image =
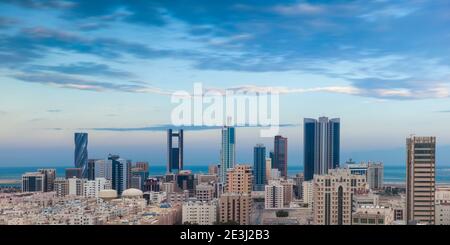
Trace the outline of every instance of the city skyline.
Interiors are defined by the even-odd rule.
[[[222,91],[240,89],[251,92],[272,90],[280,93],[280,134],[288,139],[288,166],[303,165],[303,118],[336,117],[342,118],[340,164],[351,158],[357,161],[380,161],[388,165],[405,165],[404,139],[412,134],[437,136],[436,166],[450,164],[450,131],[447,124],[450,119],[450,66],[448,62],[450,35],[449,2],[444,0],[356,1],[251,1],[244,3],[236,1],[197,1],[189,4],[189,11],[170,1],[135,2],[117,1],[106,4],[100,2],[68,0],[60,3],[52,1],[4,1],[0,3],[0,78],[2,85],[0,92],[0,146],[1,166],[73,166],[73,135],[76,131],[89,133],[89,158],[105,158],[110,152],[130,159],[160,165],[166,165],[166,130],[171,127],[170,112],[176,105],[170,102],[170,95],[177,90],[192,92],[194,83],[201,83],[205,89]],[[220,162],[221,138],[220,127],[185,127],[183,162],[186,167]],[[236,163],[252,164],[254,144],[265,144],[268,153],[272,150],[273,138],[260,138],[257,127],[236,127]]]

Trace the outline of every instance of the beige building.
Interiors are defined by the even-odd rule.
[[[436,137],[414,137],[416,136],[406,139],[407,151],[407,161],[406,204],[406,220],[408,223],[413,222],[424,224],[435,224],[435,157]]]
[[[187,202],[183,204],[182,209],[182,224],[186,223],[202,225],[212,225],[216,222],[217,218],[217,202],[204,202],[198,201],[196,202]]]
[[[313,206],[314,214],[314,224],[321,225],[350,225],[352,221],[351,219],[352,211],[353,195],[366,192],[367,188],[366,180],[365,176],[357,175],[352,175],[348,169],[330,169],[327,175],[314,175],[313,186],[313,190],[314,202]]]
[[[362,206],[357,208],[352,217],[352,224],[355,225],[391,225],[394,221],[394,209],[389,207],[377,206]]]
[[[268,185],[265,186],[265,209],[280,209],[284,207],[284,188],[280,181],[275,180],[271,180]]]
[[[436,204],[439,204],[450,203],[450,186],[439,186],[435,188],[437,189],[436,190],[435,199]]]
[[[435,219],[436,225],[450,225],[450,203],[443,203],[441,204],[436,204],[436,215]]]
[[[310,181],[304,181],[302,184],[303,199],[303,203],[308,205],[308,207],[312,208],[313,206],[314,199],[313,192],[313,182],[312,180]]]
[[[228,222],[232,221],[236,222],[241,225],[250,225],[250,216],[252,205],[252,200],[250,194],[244,193],[238,194],[240,193],[225,193],[221,195],[219,205],[219,218],[220,222]]]
[[[283,203],[285,206],[289,206],[289,204],[293,201],[294,197],[294,194],[293,189],[294,183],[292,179],[284,179],[280,181],[280,182],[283,187],[283,193],[284,191],[283,198]]]
[[[211,201],[214,197],[214,195],[215,187],[212,185],[204,183],[203,183],[196,185],[195,194],[196,198],[200,201],[207,201],[205,202]]]
[[[232,169],[228,170],[227,175],[227,186],[226,188],[227,192],[232,193],[246,193],[250,194],[252,190],[252,171],[251,166],[247,165],[237,165]]]
[[[272,163],[272,159],[270,158],[266,158],[266,170],[265,168],[266,172],[265,171],[266,179],[267,184],[270,179],[271,181],[271,177]]]

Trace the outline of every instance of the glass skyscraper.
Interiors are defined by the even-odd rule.
[[[286,178],[287,178],[287,152],[288,143],[287,138],[277,135],[274,139],[274,149],[272,167],[278,169],[280,172],[280,176]]]
[[[112,185],[112,189],[116,190],[119,196],[122,192],[128,188],[129,174],[129,165],[125,159],[121,159],[118,155],[109,155],[107,159],[112,161],[112,179],[111,183]]]
[[[174,169],[178,171],[178,172],[182,170],[183,170],[183,131],[181,128],[178,133],[174,133],[172,129],[168,129],[167,134],[167,168],[167,173],[171,173]]]
[[[324,175],[328,173],[328,169],[338,168],[340,159],[340,118],[329,119],[326,117],[320,117],[319,120],[308,118],[304,118],[304,176],[306,181],[313,179],[314,174]]]
[[[88,148],[87,150],[88,142],[88,134],[86,133],[75,133],[74,136],[75,147],[74,156],[74,162],[75,168],[80,168],[82,172],[82,176],[86,178],[88,177]]]
[[[225,184],[226,180],[226,176],[227,170],[234,167],[235,165],[235,128],[226,126],[222,129],[222,143],[221,156],[220,177],[220,182]]]
[[[266,183],[266,149],[263,145],[259,144],[254,147],[254,162],[253,171],[254,179],[253,177],[254,184],[253,186],[255,191],[264,191],[264,187]]]

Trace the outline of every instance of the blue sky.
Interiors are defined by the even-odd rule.
[[[447,0],[298,1],[64,1],[4,0],[0,4],[0,165],[71,165],[73,160],[73,132],[82,130],[89,132],[89,153],[91,158],[101,158],[111,151],[133,160],[146,160],[153,164],[165,164],[165,135],[159,126],[170,123],[170,112],[175,105],[170,103],[170,93],[177,90],[193,91],[193,83],[202,82],[204,87],[221,89],[243,87],[249,90],[275,86],[284,91],[281,100],[281,123],[295,126],[283,127],[281,133],[289,138],[289,165],[302,165],[302,117],[340,117],[342,122],[342,161],[350,157],[358,160],[380,160],[390,164],[403,164],[405,138],[412,133],[419,135],[434,135],[438,137],[438,165],[450,164],[450,4]],[[220,130],[190,130],[186,134],[186,165],[217,163],[219,158]],[[259,138],[257,128],[238,128],[238,162],[248,163],[252,162],[252,146],[263,142],[270,150],[273,146],[272,139]]]

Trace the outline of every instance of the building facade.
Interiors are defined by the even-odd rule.
[[[254,147],[254,157],[253,174],[253,178],[254,184],[253,182],[253,187],[255,191],[263,191],[266,181],[266,148],[262,145],[261,144]]]
[[[320,175],[327,174],[329,169],[338,168],[340,159],[340,118],[329,119],[326,117],[320,117],[318,120],[309,118],[304,118],[304,174],[305,180],[312,180],[314,175],[316,174]]]
[[[74,160],[75,168],[80,168],[82,172],[82,176],[87,178],[88,172],[88,134],[86,133],[75,133],[74,136],[75,149],[74,154]]]
[[[318,225],[350,225],[352,221],[353,195],[366,192],[367,190],[366,180],[364,176],[358,175],[352,175],[348,169],[332,169],[325,175],[314,175],[313,186],[313,190],[314,202],[313,206],[314,214],[314,223]]]
[[[232,193],[246,193],[250,194],[252,190],[252,170],[250,166],[248,165],[237,165],[232,169],[230,169],[227,173],[227,183],[226,188],[227,192]]]
[[[436,137],[418,137],[414,136],[406,139],[407,153],[407,169],[406,202],[406,220],[408,223],[415,222],[429,224],[435,224],[435,161]]]
[[[183,142],[183,130],[181,129],[177,132],[173,132],[173,130],[168,128],[167,133],[167,173],[172,173],[175,169],[178,173],[178,171],[183,170],[183,149],[184,151]]]
[[[277,135],[274,139],[274,144],[273,163],[273,168],[277,168],[280,172],[281,177],[286,178],[287,178],[288,150],[288,142],[287,138]]]
[[[219,179],[221,183],[225,183],[227,179],[227,172],[230,168],[234,168],[235,164],[236,153],[235,152],[235,128],[226,126],[226,127],[222,128],[222,141],[221,146],[222,144],[221,153],[221,157],[220,174]]]
[[[189,202],[183,203],[182,210],[182,223],[185,224],[185,223],[203,225],[213,225],[217,220],[217,210],[218,206],[216,202],[204,202],[199,201],[195,202]]]
[[[252,205],[252,200],[250,195],[248,194],[229,193],[225,193],[221,195],[219,203],[219,218],[220,222],[224,223],[231,222],[235,222],[241,225],[250,225],[250,216]]]

